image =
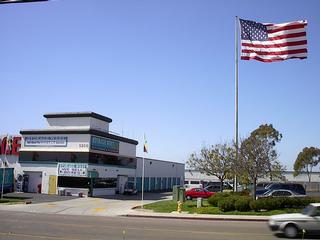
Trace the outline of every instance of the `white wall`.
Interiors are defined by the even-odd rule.
[[[184,173],[185,165],[181,163],[165,161],[145,158],[145,177],[176,177],[180,178],[181,183],[179,184],[183,184],[184,178]],[[137,164],[136,177],[142,177],[142,162],[143,162],[142,158],[138,157],[137,160]]]
[[[134,169],[117,167],[109,166],[105,166],[89,164],[88,171],[96,171],[99,173],[99,177],[102,178],[117,178],[118,175],[125,175],[130,177],[134,177],[135,175],[136,170]]]
[[[19,174],[23,174],[23,172],[41,172],[42,174],[42,193],[48,194],[49,188],[49,176],[52,175],[56,175],[57,177],[57,164],[55,163],[42,164],[36,163],[38,164],[26,163],[20,163],[21,167],[18,172]]]
[[[43,134],[41,135],[24,135],[22,136],[21,147],[20,151],[50,151],[55,152],[53,151],[73,152],[73,151],[80,152],[88,152],[90,147],[90,134],[53,134],[55,135],[50,134],[50,135]],[[68,138],[66,147],[59,147],[55,146],[47,147],[48,146],[41,147],[25,146],[25,137],[39,137],[42,136],[53,136],[66,137]]]
[[[101,120],[90,117],[67,117],[65,118],[46,118],[48,126],[47,124],[48,129],[87,129],[91,128],[92,129],[96,129],[108,132],[109,130],[109,123]]]
[[[209,182],[209,181],[213,182],[217,182],[220,180],[217,177],[213,176],[208,176],[205,174],[201,174],[199,171],[185,170],[185,180],[190,180],[201,181],[205,181]]]
[[[209,181],[216,182],[214,181],[219,181],[217,177],[213,176],[207,176],[206,174],[202,174],[198,171],[188,170],[186,168],[185,173],[185,179],[188,180],[192,180]],[[308,182],[308,178],[306,174],[302,174],[296,177],[293,176],[293,172],[291,171],[287,171],[283,173],[283,174],[285,178],[285,181],[292,182]],[[320,182],[320,172],[313,172],[311,178],[312,182]],[[264,179],[259,179],[259,181],[270,181],[269,177]]]
[[[43,134],[41,135],[23,135],[21,142],[21,151],[50,151],[52,152],[56,151],[71,152],[89,152],[90,146],[91,134],[59,134],[49,135]],[[68,138],[66,147],[58,147],[54,146],[50,147],[37,147],[25,146],[25,137],[39,137],[41,136],[53,136],[66,137]],[[124,142],[119,141],[119,154],[106,152],[105,151],[91,150],[93,152],[104,154],[108,154],[118,156],[118,155],[128,157],[136,157],[136,145]]]

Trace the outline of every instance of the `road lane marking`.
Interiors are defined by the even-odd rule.
[[[52,208],[57,207],[57,204],[47,204],[46,207],[48,208]]]
[[[91,224],[92,225],[86,224],[77,224],[65,223],[49,222],[47,223],[51,225],[62,226],[66,226],[78,228],[97,228],[106,229],[104,228],[113,229],[119,229],[119,231],[124,229],[128,230],[139,231],[155,231],[153,232],[159,231],[163,233],[164,229],[158,228],[135,227],[111,226],[109,225]],[[218,235],[240,236],[242,235],[257,236],[270,236],[270,234],[264,233],[258,233],[230,232],[207,231],[190,230],[182,229],[165,229],[165,232],[182,233],[198,234],[202,234],[213,235],[211,234]],[[45,223],[42,221],[28,221],[31,223]]]
[[[0,232],[0,235],[5,236],[13,236],[24,237],[28,237],[44,239],[48,239],[65,240],[82,240],[78,238],[63,237],[51,236],[40,235],[26,234],[19,233],[7,232],[8,233],[4,232]]]
[[[94,212],[102,212],[106,211],[106,210],[105,206],[104,208],[94,208]]]

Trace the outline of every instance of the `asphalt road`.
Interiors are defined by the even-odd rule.
[[[45,239],[56,240],[102,240],[106,239],[111,240],[141,240],[145,239],[160,240],[166,239],[169,240],[192,240],[235,239],[239,240],[243,239],[248,240],[253,239],[257,240],[268,239],[278,239],[279,237],[270,232],[265,222],[250,222],[206,221],[202,220],[198,221],[188,220],[150,219],[121,217],[106,217],[78,216],[47,214],[42,214],[1,211],[0,212],[0,240],[16,240],[20,239],[29,240]]]

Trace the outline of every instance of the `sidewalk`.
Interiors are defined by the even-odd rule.
[[[155,218],[172,219],[176,219],[197,220],[210,220],[231,221],[255,221],[264,222],[268,221],[269,217],[267,216],[262,216],[240,215],[223,215],[201,214],[196,214],[180,213],[176,212],[168,213],[157,213],[149,210],[137,209],[133,209],[125,216],[130,217]]]

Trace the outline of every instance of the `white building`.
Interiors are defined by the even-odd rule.
[[[36,130],[20,130],[22,136],[19,160],[18,172],[23,175],[23,190],[27,192],[40,192],[50,194],[66,193],[71,194],[76,194],[80,193],[93,196],[102,195],[111,195],[117,192],[122,193],[126,182],[129,181],[135,182],[139,191],[141,188],[141,165],[142,160],[136,158],[136,148],[138,141],[110,133],[109,128],[112,119],[92,112],[78,112],[74,113],[52,113],[44,115],[48,125],[46,129]],[[154,160],[148,160],[149,166],[146,163],[145,186],[145,190],[149,191],[171,189],[173,184],[183,183],[184,173],[184,164]],[[161,179],[161,184],[157,183],[158,179]]]
[[[183,185],[184,179],[184,170],[185,166],[181,163],[171,162],[160,160],[145,158],[144,160],[145,164],[144,179],[144,191],[157,191],[165,189],[171,190],[174,185]],[[142,174],[143,158],[139,157],[138,156],[137,161],[136,178],[137,188],[140,192],[142,183]]]
[[[310,191],[320,191],[320,172],[313,172],[311,175],[311,183],[308,183],[308,177],[306,173],[303,173],[297,176],[294,176],[294,172],[292,171],[284,171],[282,174],[283,178],[282,176],[281,182],[294,182],[303,184],[305,188],[309,190]],[[214,176],[209,176],[200,172],[200,171],[195,170],[187,169],[185,171],[185,184],[189,184],[194,185],[201,184],[206,185],[210,183],[211,182],[219,182],[218,178]],[[258,182],[270,182],[270,179],[264,178],[266,179],[259,179]]]

